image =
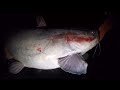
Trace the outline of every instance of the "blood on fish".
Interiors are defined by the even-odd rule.
[[[71,32],[66,32],[68,33],[64,33],[57,35],[56,35],[52,37],[53,41],[55,39],[63,39],[67,42],[84,42],[82,41],[90,42],[95,39],[91,37],[87,37],[79,36],[75,33]]]
[[[88,37],[88,38],[77,36],[66,36],[65,39],[65,41],[70,42],[80,42],[85,41],[90,42],[95,39],[91,37]]]
[[[80,42],[80,41],[84,41],[91,42],[93,39],[94,41],[94,38],[88,37],[89,38],[81,37],[76,37],[75,41]]]
[[[41,52],[41,48],[39,48],[41,47],[37,48],[37,51]]]

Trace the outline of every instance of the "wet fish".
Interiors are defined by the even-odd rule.
[[[37,29],[31,30],[21,31],[9,38],[6,43],[5,50],[7,59],[12,59],[13,57],[16,61],[12,63],[9,69],[11,73],[16,74],[20,72],[24,67],[34,68],[38,69],[47,70],[53,69],[60,68],[65,71],[70,73],[79,75],[88,73],[87,72],[87,67],[88,65],[82,55],[83,55],[94,47],[99,43],[99,40],[101,40],[106,32],[102,29],[105,27],[106,23],[105,23],[99,28],[100,34],[100,39],[99,36],[98,31],[92,30],[87,30],[81,29],[83,30],[71,29],[46,29],[48,30],[42,29]],[[43,19],[39,19],[42,20],[38,23],[38,27],[46,26],[46,24],[43,18],[41,17]]]

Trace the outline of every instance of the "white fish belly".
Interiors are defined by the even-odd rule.
[[[24,63],[26,67],[34,68],[41,69],[55,69],[60,67],[58,64],[58,59],[56,58],[52,58],[52,57],[47,59],[47,58],[43,60],[39,60],[41,59],[39,57],[35,57],[34,60],[32,59],[28,61],[30,62]]]

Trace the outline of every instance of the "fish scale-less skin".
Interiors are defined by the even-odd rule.
[[[69,32],[71,31],[58,29],[55,30],[46,31],[38,30],[33,30],[21,32],[12,37],[8,42],[7,48],[9,49],[12,54],[14,58],[15,59],[21,62],[27,67],[29,67],[41,69],[54,69],[59,67],[58,62],[58,58],[64,57],[68,55],[76,53],[80,53],[84,54],[85,53],[89,50],[93,48],[97,43],[97,38],[90,42],[85,41],[83,42],[77,43],[79,42],[65,42],[65,41],[64,37],[53,39],[50,38],[60,34]],[[86,35],[85,32],[82,32],[73,30],[73,32],[77,33],[78,35],[86,38],[90,37],[94,38],[93,37],[92,35]],[[41,52],[36,49],[41,48]]]

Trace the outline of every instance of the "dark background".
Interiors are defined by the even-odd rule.
[[[6,79],[4,80],[15,79],[64,79],[62,80],[70,79],[81,80],[79,79],[86,80],[102,80],[107,79],[109,80],[114,79],[119,80],[120,78],[120,63],[119,54],[120,46],[119,41],[120,33],[119,34],[120,27],[119,29],[120,19],[119,14],[116,9],[110,9],[106,8],[98,9],[73,9],[75,10],[69,9],[62,10],[60,9],[55,10],[49,9],[28,9],[24,8],[20,9],[11,8],[13,9],[2,9],[0,15],[0,79]],[[97,52],[94,58],[92,58],[93,53],[95,49],[96,48],[94,48],[88,52],[90,56],[88,60],[87,60],[89,65],[88,67],[88,71],[86,75],[80,75],[80,76],[67,73],[66,73],[60,69],[53,70],[47,71],[42,71],[34,69],[24,68],[19,74],[15,75],[8,73],[8,68],[7,70],[8,65],[8,61],[4,59],[4,55],[3,51],[4,47],[4,43],[10,32],[15,31],[22,29],[28,29],[35,28],[37,24],[36,23],[36,16],[40,16],[42,15],[44,17],[46,22],[48,26],[46,27],[51,28],[49,27],[65,28],[78,27],[76,28],[82,27],[90,29],[90,30],[93,29],[97,30],[106,18],[108,18],[111,14],[112,18],[113,26],[111,30],[108,32],[100,43],[101,45],[101,51],[100,56],[97,56],[97,55],[99,51],[98,49]]]

